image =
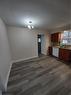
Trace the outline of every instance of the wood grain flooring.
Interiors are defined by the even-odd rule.
[[[58,60],[52,57],[47,56],[43,56],[43,57],[33,59],[22,62],[14,63],[12,67],[10,75],[8,84],[8,88],[7,92],[4,92],[3,95],[71,95],[71,66],[63,63],[64,62],[61,62]]]

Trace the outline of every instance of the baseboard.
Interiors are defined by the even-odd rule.
[[[8,72],[6,81],[5,86],[5,91],[7,91],[7,86],[10,73],[12,65],[13,62],[11,60],[10,65],[10,67]]]
[[[15,63],[28,60],[33,58],[37,58],[39,56],[36,56],[32,57],[26,58],[24,59],[14,60],[11,62]]]

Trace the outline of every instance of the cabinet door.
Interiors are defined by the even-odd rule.
[[[59,42],[60,40],[60,33],[55,33],[55,42]]]
[[[66,61],[70,61],[70,51],[66,49],[59,49],[59,59]]]
[[[71,51],[70,49],[69,56],[69,60],[71,63]]]
[[[48,49],[49,55],[52,55],[52,47],[49,47]]]
[[[61,48],[59,50],[59,59],[61,59],[62,61],[63,57],[63,52]]]
[[[65,61],[69,61],[69,54],[70,54],[69,50],[64,50],[64,53],[63,58]]]
[[[59,42],[60,40],[60,33],[59,32],[57,33],[51,34],[51,41],[54,42]]]
[[[55,41],[58,42],[59,42],[59,33],[56,33],[55,36]]]
[[[51,41],[54,42],[54,34],[51,34]]]

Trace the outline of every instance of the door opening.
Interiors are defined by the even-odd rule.
[[[45,38],[44,34],[39,34],[38,37],[38,56],[42,56],[45,55]]]
[[[41,35],[38,35],[38,56],[42,55],[41,54]]]

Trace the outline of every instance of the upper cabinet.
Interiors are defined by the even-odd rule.
[[[59,32],[51,34],[51,41],[54,42],[60,42],[60,33]]]

